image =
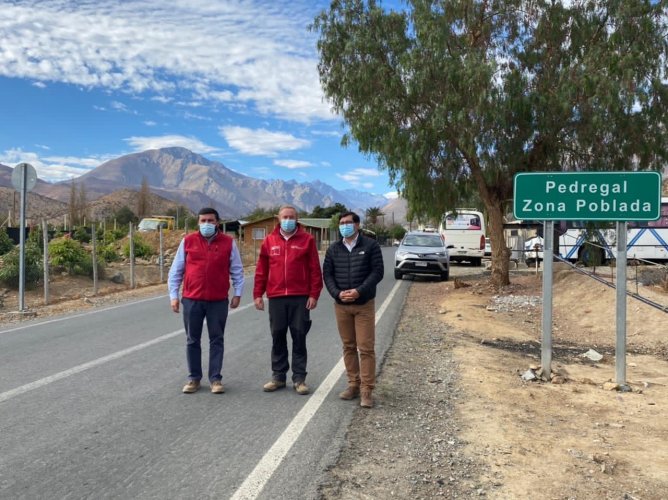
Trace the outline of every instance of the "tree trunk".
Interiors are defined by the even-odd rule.
[[[503,215],[500,203],[486,203],[486,207],[489,219],[489,225],[488,234],[491,240],[492,257],[491,278],[492,284],[497,287],[505,286],[510,284],[509,275],[509,263],[511,251],[506,245],[503,227]]]

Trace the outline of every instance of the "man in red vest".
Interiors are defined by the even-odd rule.
[[[309,389],[305,382],[307,361],[306,336],[310,328],[310,310],[315,309],[323,286],[319,257],[314,238],[297,223],[297,210],[294,206],[285,205],[279,209],[279,225],[263,240],[256,268],[253,296],[256,309],[264,310],[263,294],[267,294],[272,345],[271,358],[273,375],[271,380],[262,387],[265,392],[273,392],[286,386],[286,374],[289,368],[287,341],[287,332],[289,327],[292,340],[292,375],[293,387],[298,394],[305,395],[309,393]]]
[[[206,319],[209,338],[209,366],[208,375],[212,393],[221,394],[225,391],[222,382],[222,371],[224,348],[224,332],[229,308],[235,308],[239,306],[244,284],[243,268],[239,252],[234,239],[222,233],[219,228],[219,214],[214,208],[202,208],[198,214],[199,230],[186,236],[181,242],[168,275],[168,284],[172,311],[179,313],[179,290],[183,282],[182,298],[184,323],[187,343],[187,361],[189,373],[189,381],[183,388],[183,393],[193,393],[199,390],[202,376],[201,355],[201,339],[204,319]],[[231,278],[234,291],[233,299],[228,299]]]

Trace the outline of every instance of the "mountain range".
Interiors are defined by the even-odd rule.
[[[320,181],[301,183],[294,180],[262,180],[240,174],[226,167],[222,163],[210,160],[185,148],[174,147],[151,150],[122,156],[108,161],[72,181],[51,183],[39,179],[31,193],[54,200],[58,203],[58,211],[62,211],[62,203],[69,203],[72,182],[79,186],[84,185],[87,200],[91,202],[121,190],[139,190],[145,178],[153,195],[187,207],[194,212],[205,206],[215,207],[224,219],[233,219],[245,216],[257,208],[268,208],[288,203],[309,212],[316,206],[327,207],[338,202],[362,214],[368,207],[383,207],[389,202],[384,196],[353,190],[338,190]],[[0,164],[0,187],[11,188],[12,168]]]

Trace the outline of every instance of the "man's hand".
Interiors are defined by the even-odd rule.
[[[176,299],[171,299],[171,308],[173,312],[178,313],[179,311],[179,302],[178,298]]]
[[[254,304],[256,309],[262,311],[264,310],[264,302],[262,297],[259,297],[254,299]]]
[[[233,297],[230,303],[230,308],[234,309],[238,307],[240,303],[240,296],[233,296]]]
[[[317,299],[310,297],[309,297],[306,304],[306,309],[311,310],[315,309],[317,306]]]
[[[360,296],[358,291],[355,289],[351,289],[347,290],[344,290],[340,292],[339,297],[341,301],[345,303],[354,302]]]

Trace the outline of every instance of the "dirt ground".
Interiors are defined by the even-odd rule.
[[[525,381],[520,377],[532,367],[540,368],[541,304],[542,277],[528,274],[511,278],[512,285],[497,293],[484,276],[464,278],[464,286],[456,289],[454,282],[413,281],[398,329],[378,380],[376,408],[371,411],[357,410],[338,464],[330,470],[320,492],[324,499],[451,498],[648,499],[668,499],[668,346],[666,313],[629,298],[627,309],[628,334],[627,380],[631,392],[614,390],[615,368],[615,290],[568,270],[556,270],[554,289],[553,372],[558,376],[553,383],[539,380]],[[668,297],[662,290],[646,287],[639,292],[667,305]],[[604,356],[598,363],[581,356],[591,348]]]
[[[516,498],[581,499],[668,499],[668,346],[666,313],[630,298],[627,305],[628,335],[627,380],[631,392],[614,390],[615,366],[615,291],[570,270],[555,269],[553,371],[558,377],[551,382],[521,379],[528,369],[540,367],[541,305],[541,277],[525,273],[511,276],[512,285],[500,291],[492,289],[484,272],[441,283],[422,279],[413,280],[398,327],[378,379],[375,409],[357,409],[337,464],[329,470],[319,493],[322,499]],[[167,293],[165,285],[144,286],[160,271],[147,265],[138,277],[138,288],[130,291],[127,284],[102,283],[99,295],[93,297],[89,279],[58,276],[51,288],[71,298],[43,307],[42,290],[28,291],[25,298],[31,314],[39,317],[102,306],[136,297]],[[12,294],[6,294],[4,307],[0,309],[0,324],[19,320]],[[658,287],[645,286],[637,291],[667,306],[668,295]],[[581,356],[591,348],[604,356],[598,362]],[[637,288],[630,280],[629,292]]]

